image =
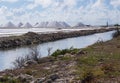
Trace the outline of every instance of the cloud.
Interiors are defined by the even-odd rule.
[[[6,6],[2,6],[1,8],[0,6],[0,20],[2,20],[1,23],[3,23],[7,22],[7,17],[11,15],[11,14],[12,13],[8,12],[8,8]]]
[[[110,4],[114,6],[115,7],[120,7],[120,0],[111,0]]]
[[[12,21],[16,23],[20,22],[30,22],[34,24],[35,22],[48,21],[65,21],[73,25],[77,23],[78,22],[82,22],[86,24],[96,25],[99,24],[105,24],[108,20],[111,23],[115,23],[117,22],[118,14],[120,14],[120,11],[119,11],[115,9],[116,7],[115,2],[117,5],[120,0],[109,0],[109,4],[106,4],[106,0],[95,0],[97,1],[91,0],[86,1],[84,0],[27,0],[24,2],[22,2],[20,7],[16,6],[13,8],[12,6],[10,9],[9,5],[7,8],[7,5],[5,6],[0,7],[0,20],[2,20],[2,22]],[[114,7],[115,7],[114,10],[108,7],[112,5]],[[116,6],[119,7],[119,5]],[[116,13],[117,12],[119,13]]]
[[[52,6],[57,7],[72,7],[77,5],[77,0],[27,0],[32,3],[28,5],[27,8],[29,9],[33,9],[39,6],[43,7],[41,8],[46,8],[50,6],[54,7]]]
[[[8,2],[13,3],[19,1],[17,0],[0,0],[0,2]]]
[[[33,2],[26,7],[29,9],[34,9],[35,7],[42,6],[44,8],[46,8],[52,4],[54,0],[34,0],[29,2]]]
[[[104,9],[107,8],[105,4],[105,0],[97,0],[92,6],[92,8],[100,9]]]
[[[74,6],[77,5],[77,0],[64,0],[64,5],[70,6]]]

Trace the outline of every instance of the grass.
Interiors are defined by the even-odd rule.
[[[118,78],[116,77],[120,77],[120,48],[116,47],[119,45],[120,45],[120,36],[118,37],[113,39],[113,40],[103,43],[97,43],[92,46],[87,47],[89,48],[81,49],[84,50],[89,54],[87,54],[84,56],[78,57],[77,60],[77,66],[76,70],[77,68],[76,74],[78,74],[80,78],[78,79],[81,80],[85,80],[86,78],[90,78],[87,76],[91,75],[92,78],[93,76],[94,80],[99,79],[105,78],[109,78],[109,81],[111,77]],[[93,80],[91,77],[92,82]]]
[[[11,77],[11,79],[9,76],[5,75],[4,77],[0,79],[0,83],[19,83],[21,82],[17,79]]]

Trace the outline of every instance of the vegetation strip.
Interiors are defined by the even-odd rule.
[[[72,32],[60,32],[56,33],[42,34],[38,34],[33,32],[29,32],[23,35],[19,36],[4,37],[1,37],[0,40],[0,48],[1,50],[13,48],[25,46],[30,45],[38,44],[46,42],[58,40],[68,38],[82,36],[88,35],[96,33],[100,33],[108,31],[114,30],[114,28],[109,28],[111,29],[103,29],[89,30],[74,31]]]

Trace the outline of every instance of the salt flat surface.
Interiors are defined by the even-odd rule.
[[[12,36],[16,36],[21,35],[28,32],[34,32],[39,33],[52,32],[59,31],[57,29],[53,29],[39,28],[23,28],[19,29],[0,29],[0,37]]]
[[[21,35],[28,32],[34,32],[42,34],[45,33],[52,33],[62,31],[68,32],[66,31],[71,31],[82,30],[80,29],[62,29],[48,28],[22,28],[20,29],[0,29],[0,37],[12,36],[16,36]]]
[[[41,34],[50,33],[63,32],[77,31],[82,30],[88,30],[99,29],[101,28],[96,27],[98,28],[94,28],[90,27],[92,28],[85,28],[71,29],[62,29],[48,28],[12,28],[8,29],[8,28],[3,29],[5,28],[0,29],[0,37],[14,36],[18,36],[28,32],[35,32]]]

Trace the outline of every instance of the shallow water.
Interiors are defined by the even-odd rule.
[[[51,52],[52,54],[55,50],[60,49],[64,49],[72,47],[77,48],[84,48],[88,46],[93,44],[99,40],[103,41],[107,41],[112,39],[112,34],[116,31],[111,31],[109,32],[101,33],[85,36],[77,37],[73,38],[69,38],[65,39],[52,42],[45,43],[37,45],[36,48],[38,49],[40,56],[41,54],[43,58],[44,57],[48,55],[48,48],[52,48]],[[31,50],[29,47],[25,47],[21,48],[18,48],[10,50],[4,51],[0,51],[0,70],[3,70],[8,68],[12,68],[13,66],[12,62],[14,62],[16,58],[30,54]]]

